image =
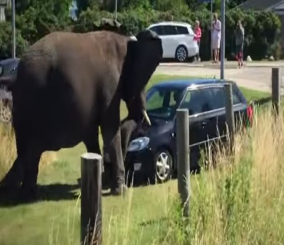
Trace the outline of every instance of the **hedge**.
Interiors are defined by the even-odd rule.
[[[281,42],[280,35],[281,23],[277,15],[270,12],[265,12],[253,11],[243,12],[238,9],[227,11],[225,23],[226,27],[225,36],[226,34],[226,59],[234,59],[235,47],[233,34],[237,20],[242,20],[245,30],[245,42],[244,53],[245,57],[249,55],[255,60],[263,59],[267,56],[273,55],[275,59],[280,59],[282,56]],[[151,24],[160,21],[168,21],[173,18],[176,21],[184,21],[193,25],[196,19],[200,20],[202,31],[202,35],[200,53],[202,61],[210,59],[210,44],[211,40],[210,30],[211,22],[210,11],[206,10],[198,11],[194,13],[189,10],[174,10],[163,12],[156,11],[152,9],[137,8],[118,13],[118,21],[123,24],[125,34],[130,35],[134,35]],[[94,9],[88,9],[80,14],[77,21],[69,24],[63,28],[69,31],[80,32],[85,32],[95,30],[98,23],[102,17],[113,18],[113,13],[102,11],[96,8]],[[32,35],[29,32],[29,28],[23,27],[19,24],[17,31],[17,53],[19,57],[23,50],[31,43],[30,38],[32,36],[34,41],[42,37],[42,32],[38,32],[38,37],[34,29]],[[8,23],[0,23],[0,58],[4,56],[9,56],[11,52],[11,45],[6,44],[11,37]],[[55,28],[48,28],[51,30]]]

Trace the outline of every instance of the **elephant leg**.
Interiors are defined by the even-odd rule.
[[[85,137],[83,141],[86,147],[88,152],[97,153],[97,154],[101,154],[99,143],[98,136],[98,127],[94,128],[96,129],[90,130],[90,131],[86,137]]]
[[[120,123],[119,116],[119,108],[116,113],[117,113],[116,118],[114,114],[109,118],[113,119],[105,122],[101,125],[104,144],[106,152],[109,154],[111,178],[111,194],[116,195],[121,195],[124,191],[126,187],[125,184],[125,171],[121,145]]]
[[[101,152],[99,144],[98,135],[98,128],[95,129],[97,130],[91,130],[91,131],[88,135],[83,141],[86,147],[88,152],[96,153],[101,155]],[[107,187],[108,187],[109,181],[109,171],[107,171],[106,165],[104,161],[104,172],[102,175],[103,182],[102,185],[104,189]],[[104,157],[103,160],[105,160]]]
[[[4,190],[10,191],[21,188],[20,187],[24,177],[25,166],[24,163],[24,158],[27,146],[27,142],[22,140],[25,138],[17,136],[16,139],[17,153],[17,157],[9,171],[1,181],[0,184],[1,189],[6,189]]]
[[[24,176],[22,185],[21,194],[22,198],[26,200],[32,200],[37,198],[37,183],[39,164],[41,156],[43,151],[38,148],[35,144],[33,144],[33,148],[30,144],[22,159],[22,163],[25,167]]]
[[[22,156],[20,155],[18,155],[11,168],[2,180],[1,179],[0,185],[1,189],[4,189],[10,191],[17,189],[19,189],[21,185],[21,183],[23,179],[24,174],[24,170],[22,160]]]

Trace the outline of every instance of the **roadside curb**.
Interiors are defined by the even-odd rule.
[[[217,69],[215,68],[220,68],[220,63],[219,65],[209,64],[198,64],[180,63],[160,63],[159,66],[164,67],[179,67],[186,68],[184,67],[208,68]],[[284,67],[284,63],[277,64],[273,63],[269,64],[270,63],[264,64],[246,64],[248,63],[244,64],[244,68],[248,67],[251,68],[261,68]],[[228,68],[228,69],[235,68],[237,69],[235,64],[229,63],[231,64],[225,64],[225,69]]]

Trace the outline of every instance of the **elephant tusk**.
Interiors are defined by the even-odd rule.
[[[147,113],[146,110],[143,110],[143,115],[145,119],[149,125],[150,127],[151,125],[151,123],[150,118],[149,118]]]

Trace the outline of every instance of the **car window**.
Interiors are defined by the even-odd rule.
[[[224,88],[220,87],[216,87],[214,88],[209,88],[194,90],[189,90],[186,94],[182,102],[181,103],[180,108],[187,108],[189,111],[189,115],[191,115],[206,112],[213,110],[219,109],[225,107],[225,93]],[[233,91],[233,103],[234,105],[240,103],[241,103],[241,101],[239,97],[236,93],[236,91]]]
[[[189,34],[188,29],[186,27],[180,26],[175,27],[177,28],[178,35],[179,34]]]
[[[150,110],[160,108],[163,106],[165,95],[165,93],[160,93],[157,89],[147,101],[147,110]]]
[[[147,101],[146,106],[147,113],[151,116],[167,119],[172,118],[170,117],[174,116],[176,110],[179,104],[179,102],[182,96],[182,90],[167,88],[151,88],[147,93],[146,97]]]
[[[0,67],[0,75],[8,75],[16,71],[17,67],[17,63],[13,62],[9,62],[9,63],[2,66],[1,65],[2,69]]]
[[[163,28],[163,35],[177,35],[177,30],[175,26],[169,25],[164,25]]]
[[[200,113],[205,112],[210,110],[209,105],[208,91],[207,91],[204,89],[200,89],[196,90],[192,90],[188,91],[180,105],[180,108],[187,108],[189,111],[189,115],[197,114]]]
[[[162,33],[162,29],[161,26],[154,26],[150,28],[149,29],[155,32],[159,35],[160,35],[164,34]]]

